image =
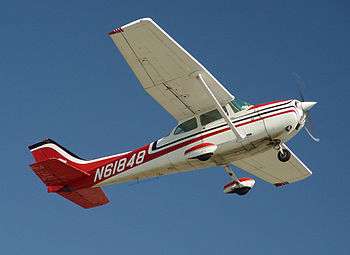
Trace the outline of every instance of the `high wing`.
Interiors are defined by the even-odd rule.
[[[295,182],[306,178],[312,174],[312,173],[302,161],[285,145],[282,146],[291,152],[291,158],[286,162],[282,162],[277,159],[276,154],[276,150],[272,149],[262,152],[250,157],[232,162],[236,166],[262,179],[267,182],[271,183],[277,186]]]
[[[208,85],[221,105],[224,105],[235,98],[213,77],[214,76],[164,31],[150,18],[143,18],[130,23],[109,33],[110,36],[122,54],[144,88],[149,94],[177,120],[180,121],[200,113],[216,108],[212,101],[208,99],[207,93],[196,77],[200,74]]]

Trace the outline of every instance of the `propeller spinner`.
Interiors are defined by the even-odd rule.
[[[293,73],[296,79],[298,86],[300,101],[301,109],[302,109],[305,116],[303,119],[304,119],[305,123],[304,128],[307,133],[311,138],[313,140],[316,142],[318,142],[321,140],[320,139],[314,136],[311,131],[312,129],[312,124],[310,112],[309,112],[312,107],[318,103],[316,102],[309,102],[305,101],[305,99],[303,91],[303,87],[305,87],[305,84],[301,77],[296,73]]]

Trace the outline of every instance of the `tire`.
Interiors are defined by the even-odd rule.
[[[286,162],[290,159],[291,155],[290,151],[286,149],[281,150],[284,152],[282,154],[280,150],[277,155],[278,159],[282,162]]]
[[[206,161],[210,159],[212,157],[213,153],[206,153],[208,154],[204,154],[197,157],[196,158],[201,161]]]
[[[237,189],[236,189],[235,193],[240,196],[246,195],[251,189],[250,187],[242,187]]]

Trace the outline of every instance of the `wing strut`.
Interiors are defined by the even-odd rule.
[[[230,165],[224,165],[223,168],[224,166],[224,171],[235,181],[239,183],[239,180],[237,176],[234,171],[230,168]]]
[[[225,120],[228,125],[237,137],[237,141],[239,141],[243,140],[246,136],[245,134],[240,134],[237,129],[233,124],[229,118],[226,114],[223,108],[220,104],[211,90],[204,80],[201,74],[198,74],[196,77],[202,85],[205,90],[212,101],[221,115]]]

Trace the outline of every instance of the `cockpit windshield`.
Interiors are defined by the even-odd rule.
[[[250,104],[249,103],[237,98],[234,99],[234,100],[229,103],[229,104],[233,110],[234,112],[238,112],[246,109],[250,106],[252,105]]]

